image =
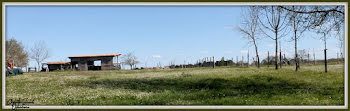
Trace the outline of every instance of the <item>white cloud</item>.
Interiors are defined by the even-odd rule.
[[[152,55],[152,58],[161,58],[163,56],[157,55]]]

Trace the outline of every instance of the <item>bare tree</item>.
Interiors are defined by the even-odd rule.
[[[341,60],[344,56],[344,48],[345,42],[344,41],[345,39],[343,34],[339,34],[337,38],[338,42],[338,46],[340,54],[340,55]]]
[[[267,37],[275,41],[275,68],[277,71],[278,67],[278,40],[283,37],[285,36],[285,31],[287,24],[287,22],[286,17],[287,19],[286,13],[281,7],[277,6],[261,6],[262,12],[263,17],[259,17],[259,20],[262,27],[264,27],[260,29],[266,29],[261,31],[267,36],[265,37]],[[269,34],[269,33],[273,33],[274,35],[274,37]]]
[[[295,13],[307,15],[307,16],[303,17],[308,20],[308,27],[312,29],[319,27],[319,26],[331,23],[329,27],[324,31],[328,32],[332,30],[336,30],[338,31],[342,29],[344,24],[345,16],[345,7],[343,6],[331,5],[333,6],[297,6],[300,7],[304,7],[304,10],[296,10],[294,7],[294,9],[290,6],[278,6],[281,7],[283,9],[293,13]]]
[[[10,60],[14,66],[24,68],[22,67],[26,67],[28,64],[29,59],[28,58],[28,53],[25,49],[25,48],[22,43],[17,41],[16,39],[12,38],[8,40],[7,39],[5,44],[6,52],[6,59],[10,59]]]
[[[44,41],[41,41],[37,42],[33,45],[35,46],[31,48],[30,51],[30,58],[34,60],[37,63],[39,71],[38,69],[39,72],[41,68],[39,67],[41,66],[40,63],[44,61],[46,59],[50,57],[49,49],[47,47]]]
[[[328,34],[332,34],[329,32],[334,31],[338,33],[336,34],[340,34],[341,30],[344,28],[345,14],[345,7],[343,6],[337,6],[331,5],[333,6],[304,6],[305,10],[299,11],[291,8],[287,6],[278,6],[281,7],[281,8],[290,12],[302,14],[306,14],[309,15],[303,18],[309,20],[308,24],[308,28],[314,30],[318,34],[323,35],[319,38],[324,41],[324,53],[325,61],[324,59],[325,65],[325,72],[327,72],[327,52],[326,43],[328,35]]]
[[[306,57],[307,59],[308,55],[305,49],[301,50],[299,50],[298,53],[300,59],[304,64]]]
[[[294,42],[295,58],[294,57],[296,67],[295,71],[298,71],[299,67],[300,69],[300,64],[298,59],[297,46],[297,42],[302,36],[303,32],[305,32],[307,28],[307,26],[305,26],[306,21],[307,22],[304,18],[304,15],[299,13],[290,13],[289,18],[289,25],[292,27],[294,36],[291,38]],[[295,11],[305,11],[305,7],[303,6],[290,6],[292,7],[291,9]]]
[[[130,52],[126,53],[126,54],[122,56],[123,64],[128,65],[129,65],[132,70],[133,68],[133,66],[139,63],[139,61],[135,55],[131,52]]]
[[[260,67],[260,61],[259,57],[257,41],[259,38],[257,36],[258,32],[258,28],[259,22],[258,23],[259,17],[259,11],[258,7],[254,6],[252,6],[248,8],[248,10],[247,15],[242,23],[243,26],[239,27],[238,26],[238,30],[242,33],[247,35],[248,43],[252,43],[254,45],[257,61],[257,65],[259,69]]]

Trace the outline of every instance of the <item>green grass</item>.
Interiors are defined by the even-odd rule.
[[[135,70],[105,71],[75,71],[53,72],[27,73],[16,76],[11,76],[6,78],[6,100],[21,98],[35,99],[34,105],[344,105],[344,67],[342,63],[337,65],[329,65],[329,73],[324,73],[322,64],[314,66],[310,65],[302,67],[299,72],[295,72],[293,66],[287,66],[275,71],[274,66],[260,68],[252,67],[248,68],[230,67],[202,68],[175,69],[161,70]]]

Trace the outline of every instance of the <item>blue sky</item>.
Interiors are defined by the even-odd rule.
[[[254,50],[252,46],[247,45],[243,35],[234,29],[239,26],[242,19],[242,9],[245,7],[235,6],[133,6],[6,6],[6,37],[7,39],[12,37],[22,42],[24,46],[28,48],[32,47],[35,42],[44,41],[51,52],[51,57],[45,61],[69,61],[68,56],[94,54],[101,54],[134,52],[141,62],[138,66],[155,66],[159,62],[164,66],[173,61],[177,64],[182,64],[186,61],[192,63],[201,58],[215,56],[215,60],[220,60],[222,56],[228,59],[245,56],[248,48],[252,58],[254,54]],[[323,58],[322,51],[324,43],[316,39],[319,35],[310,32],[303,34],[306,36],[299,43],[298,49],[310,49],[310,53],[314,48],[318,59]],[[264,59],[268,50],[271,55],[274,50],[274,42],[268,38],[259,41],[259,52]],[[328,58],[334,58],[339,51],[337,40],[332,37],[327,42],[327,46],[329,50]],[[282,47],[285,51],[288,57],[293,57],[293,43],[288,41],[291,35],[287,35],[282,42]],[[30,66],[35,66],[34,61],[30,61]]]

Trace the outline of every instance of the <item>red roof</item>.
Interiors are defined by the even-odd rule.
[[[69,64],[69,62],[48,62],[45,64]]]
[[[71,56],[68,58],[81,57],[105,57],[118,56],[122,54],[116,53],[114,54],[109,54],[95,55],[81,55],[75,56]]]

